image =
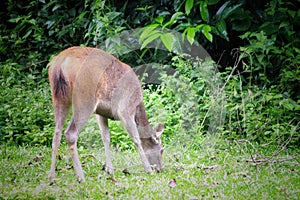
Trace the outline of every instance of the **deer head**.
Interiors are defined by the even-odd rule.
[[[142,146],[145,152],[147,158],[150,164],[157,172],[161,172],[162,170],[162,160],[163,148],[162,143],[160,137],[163,131],[163,125],[161,124],[159,124],[154,131],[156,132],[153,134],[148,138],[141,138],[142,144]]]

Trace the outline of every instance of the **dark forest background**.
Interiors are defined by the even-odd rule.
[[[295,148],[299,147],[299,117],[300,43],[300,4],[298,0],[292,1],[276,0],[262,1],[232,0],[228,1],[214,0],[168,0],[154,1],[144,0],[138,1],[72,0],[65,1],[61,0],[50,1],[43,0],[9,0],[0,2],[0,103],[0,143],[8,143],[42,145],[50,145],[53,131],[53,118],[47,74],[47,65],[50,57],[70,46],[83,45],[94,47],[123,31],[142,27],[144,38],[140,38],[142,43],[157,41],[165,45],[168,49],[172,46],[170,36],[163,33],[158,34],[153,30],[170,29],[178,31],[191,44],[199,43],[207,50],[225,83],[224,88],[227,100],[226,105],[225,121],[222,127],[218,127],[217,135],[227,140],[246,139],[259,144],[282,144]],[[191,118],[182,102],[175,102],[179,95],[171,86],[175,84],[168,78],[159,85],[145,85],[145,99],[151,103],[147,104],[150,116],[154,105],[161,104],[166,106],[169,114],[165,121],[167,141],[180,136],[175,133],[184,132],[194,138],[208,134],[209,120],[214,116],[206,115],[212,102],[209,93],[209,84],[205,84],[204,75],[195,69],[195,63],[189,63],[171,52],[145,48],[129,54],[122,55],[118,58],[134,67],[146,63],[154,62],[172,66],[180,75],[184,84],[190,83],[197,103],[195,108],[199,113],[188,129],[184,126]],[[123,137],[114,136],[113,143],[117,144]],[[150,93],[158,93],[155,97]]]

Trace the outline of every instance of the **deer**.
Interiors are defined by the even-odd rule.
[[[64,133],[71,156],[76,177],[79,182],[84,182],[85,179],[78,153],[77,146],[78,137],[80,132],[92,114],[95,114],[101,134],[106,158],[106,172],[112,175],[114,171],[112,164],[110,152],[110,134],[108,124],[108,120],[119,120],[130,136],[138,151],[143,167],[147,173],[151,173],[156,170],[158,172],[162,172],[162,161],[163,147],[160,139],[163,131],[163,124],[159,123],[157,127],[153,129],[148,120],[143,102],[143,96],[141,84],[137,76],[131,67],[123,63],[113,56],[97,48],[87,47],[75,46],[66,49],[61,52],[49,62],[48,74],[52,96],[52,101],[54,112],[55,129],[52,141],[52,155],[51,166],[49,176],[51,183],[54,183],[55,177],[56,159],[62,136],[62,130],[70,109],[72,107],[72,117]]]

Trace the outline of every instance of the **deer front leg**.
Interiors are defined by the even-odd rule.
[[[121,117],[120,117],[122,122],[124,125],[127,131],[131,137],[134,143],[137,147],[141,160],[146,172],[148,173],[152,173],[152,169],[147,158],[143,148],[142,147],[141,142],[136,124],[133,118],[128,116],[129,117],[123,116]]]
[[[108,119],[103,117],[99,115],[96,115],[96,116],[101,133],[102,138],[105,150],[106,162],[106,170],[108,174],[113,174],[114,172],[114,170],[112,164],[110,153],[110,135],[108,125]]]
[[[85,182],[84,175],[79,158],[77,148],[77,142],[79,131],[76,127],[73,119],[72,119],[65,133],[66,138],[68,143],[68,147],[72,158],[76,176],[79,182]]]

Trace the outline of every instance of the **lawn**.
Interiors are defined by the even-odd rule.
[[[57,178],[54,185],[50,185],[47,177],[50,166],[51,147],[32,147],[0,146],[1,165],[0,181],[0,199],[300,199],[300,166],[299,151],[277,150],[274,155],[268,151],[261,150],[249,149],[246,142],[223,144],[219,145],[207,142],[198,150],[178,145],[166,145],[163,159],[164,163],[164,171],[160,173],[148,174],[144,173],[140,160],[136,151],[125,151],[121,152],[114,150],[112,154],[115,171],[114,177],[108,175],[103,171],[104,157],[104,148],[90,149],[78,148],[85,173],[86,182],[79,184],[74,176],[74,172],[68,150],[64,144],[60,146],[57,170]]]

